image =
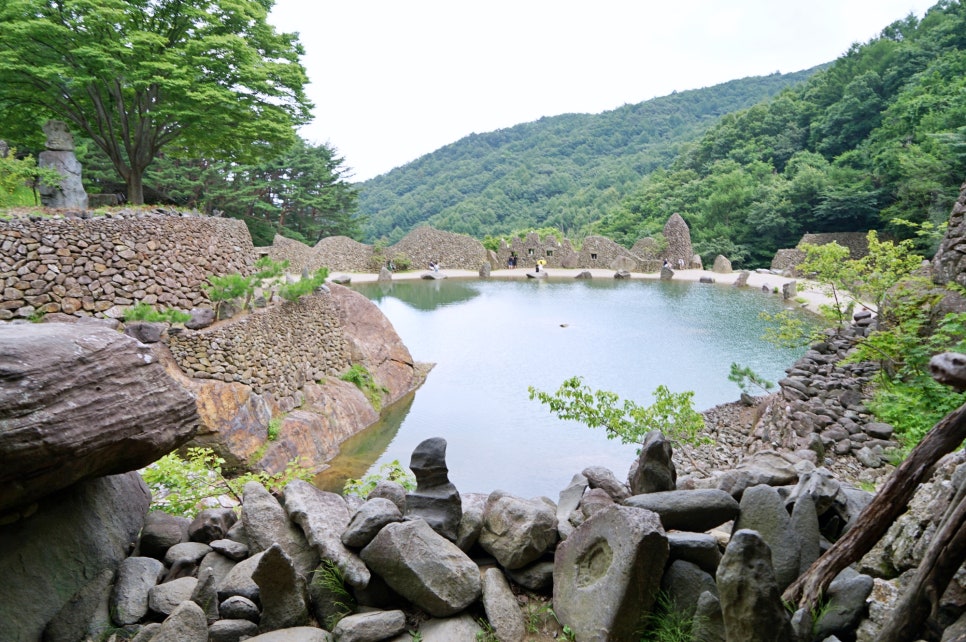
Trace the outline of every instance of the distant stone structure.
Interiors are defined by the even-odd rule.
[[[805,258],[805,253],[801,248],[803,244],[822,245],[834,242],[849,249],[849,258],[854,259],[860,259],[868,254],[867,232],[845,232],[837,233],[804,234],[794,249],[779,249],[773,258],[770,268],[774,271],[800,277],[796,268]]]
[[[42,204],[47,207],[87,209],[88,205],[88,198],[81,181],[81,166],[75,155],[73,138],[64,121],[50,120],[42,127],[47,137],[45,145],[46,149],[38,155],[38,166],[55,169],[63,177],[60,186],[52,186],[41,183],[40,192]]]
[[[722,255],[717,255],[714,261],[712,270],[717,273],[727,274],[732,272],[732,265],[729,259],[728,259]]]
[[[666,258],[670,261],[672,268],[690,268],[694,254],[688,225],[678,213],[674,213],[666,223],[663,232],[668,245]]]

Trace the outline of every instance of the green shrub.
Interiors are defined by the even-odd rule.
[[[279,289],[279,296],[288,301],[294,301],[299,299],[300,297],[311,293],[324,284],[325,280],[328,276],[328,268],[322,267],[308,278],[303,278],[295,282],[283,284]]]
[[[348,371],[341,375],[339,379],[353,384],[362,391],[377,412],[381,410],[383,395],[389,392],[388,389],[376,383],[371,374],[365,366],[361,364],[352,364]]]
[[[271,491],[279,491],[288,483],[296,479],[309,480],[312,476],[312,472],[300,464],[298,459],[291,461],[282,473],[251,472],[230,478],[224,475],[222,470],[225,460],[207,448],[187,448],[185,459],[176,453],[169,453],[140,472],[152,493],[152,507],[175,515],[192,516],[199,504],[206,500],[227,495],[240,503],[243,486],[250,481],[258,481]]]
[[[357,606],[356,600],[346,587],[344,574],[340,568],[330,560],[324,558],[321,564],[313,573],[312,582],[323,590],[329,599],[327,603],[331,605],[333,611],[325,617],[324,625],[327,630],[333,630],[341,619],[354,612]]]
[[[343,488],[343,495],[352,495],[366,499],[380,480],[391,481],[401,484],[408,491],[415,490],[417,485],[414,474],[402,466],[398,460],[381,465],[378,473],[372,473],[360,479],[348,479]]]
[[[163,322],[172,323],[184,323],[192,319],[190,314],[176,309],[168,308],[159,311],[154,309],[151,305],[143,302],[139,302],[124,312],[124,321],[131,321]]]

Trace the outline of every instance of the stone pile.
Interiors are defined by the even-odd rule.
[[[443,439],[432,439],[419,445],[412,456],[419,486],[409,493],[393,482],[381,481],[365,500],[328,493],[299,480],[288,485],[278,500],[256,481],[245,486],[241,509],[204,509],[192,520],[156,512],[148,514],[133,555],[122,562],[112,586],[100,587],[109,609],[74,613],[73,626],[89,630],[109,626],[122,628],[139,641],[219,642],[245,639],[330,640],[407,641],[418,631],[423,640],[474,641],[484,617],[499,640],[524,640],[527,615],[515,595],[522,592],[551,596],[556,618],[581,640],[630,640],[662,591],[673,608],[694,619],[696,640],[808,640],[851,635],[864,613],[872,578],[844,571],[829,595],[833,608],[816,620],[784,610],[779,594],[855,516],[848,490],[824,471],[803,464],[798,478],[778,486],[759,484],[744,490],[739,499],[720,489],[676,490],[668,443],[656,432],[634,470],[645,471],[623,484],[607,468],[591,467],[576,475],[557,503],[547,498],[526,499],[501,492],[460,495],[448,480]],[[810,637],[814,626],[824,637]]]
[[[758,448],[777,448],[796,452],[801,456],[820,462],[829,454],[840,457],[852,454],[865,467],[874,469],[882,467],[888,458],[888,452],[899,444],[892,438],[893,428],[887,424],[876,422],[866,407],[864,392],[879,368],[872,362],[842,363],[858,340],[867,335],[874,320],[868,312],[858,312],[853,325],[827,337],[824,341],[814,343],[807,352],[786,371],[788,376],[779,382],[780,392],[765,399],[760,418],[748,443]]]

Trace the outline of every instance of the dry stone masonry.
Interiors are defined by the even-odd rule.
[[[40,220],[20,219],[0,222],[0,276],[3,286],[0,296],[0,321],[58,312],[74,315],[118,317],[124,308],[139,302],[184,310],[210,304],[202,287],[208,275],[251,274],[255,255],[250,236],[242,221],[161,210],[145,213],[130,210],[106,217],[45,219]]]

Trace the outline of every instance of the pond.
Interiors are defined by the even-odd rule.
[[[316,483],[331,490],[339,490],[347,477],[358,478],[395,459],[407,467],[414,446],[430,437],[445,437],[450,479],[461,492],[489,492],[498,488],[525,497],[545,495],[554,499],[576,473],[591,465],[606,466],[623,480],[635,456],[636,447],[607,439],[604,431],[557,419],[540,402],[529,400],[528,385],[553,393],[570,376],[579,375],[590,388],[611,390],[644,406],[653,402],[652,392],[662,383],[673,392],[694,391],[695,408],[702,410],[737,399],[741,390],[727,378],[732,362],[747,366],[774,383],[803,351],[777,348],[761,339],[767,323],[758,317],[761,310],[775,313],[783,309],[782,297],[756,289],[687,282],[630,280],[567,280],[422,280],[352,286],[377,304],[396,329],[416,361],[436,363],[423,386],[387,412],[377,424],[344,443],[340,455]]]

